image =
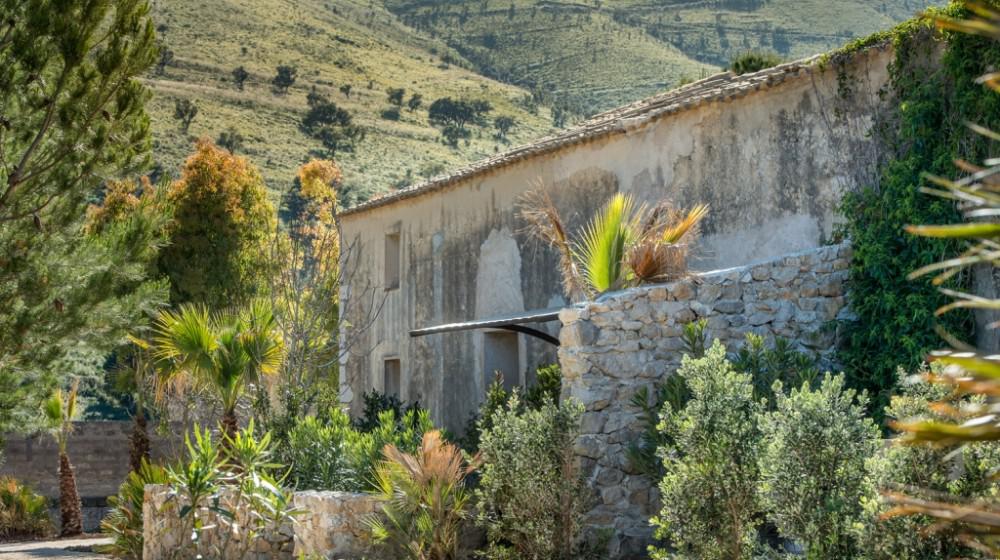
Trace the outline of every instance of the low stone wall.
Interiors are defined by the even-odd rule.
[[[303,512],[297,519],[294,529],[294,550],[296,557],[318,555],[323,558],[350,559],[371,558],[371,551],[368,536],[370,532],[366,524],[366,520],[380,510],[378,501],[370,495],[341,492],[328,492],[307,491],[294,493],[294,506]]]
[[[202,520],[207,529],[202,531],[198,552],[204,557],[220,560],[288,560],[295,558],[322,558],[353,560],[370,557],[365,520],[379,509],[377,500],[370,495],[339,492],[306,491],[293,493],[293,503],[298,512],[293,523],[285,526],[270,528],[243,545],[243,535],[238,534],[226,536],[226,528],[232,524],[220,523],[215,514],[205,512]],[[177,549],[189,541],[190,537],[188,526],[179,516],[181,504],[169,498],[169,488],[164,485],[148,485],[146,489],[143,508],[144,524],[144,560],[163,560],[187,557]],[[231,501],[235,492],[224,492],[220,501],[224,504]],[[246,510],[237,510],[237,520],[246,519]],[[237,522],[245,530],[248,524]]]
[[[631,469],[626,457],[627,445],[639,436],[638,411],[630,404],[634,394],[645,386],[655,396],[654,385],[677,371],[684,350],[683,325],[700,318],[708,319],[707,339],[719,339],[733,352],[743,345],[746,333],[757,332],[769,339],[778,336],[789,339],[804,349],[815,352],[829,365],[836,342],[835,320],[846,315],[844,288],[850,256],[849,245],[824,247],[758,264],[700,274],[668,284],[643,287],[607,295],[597,300],[562,310],[559,356],[563,375],[563,396],[574,398],[585,405],[581,435],[575,448],[597,504],[588,516],[589,525],[613,528],[612,553],[617,558],[645,557],[645,547],[653,540],[649,519],[659,510],[659,500],[655,482]]]

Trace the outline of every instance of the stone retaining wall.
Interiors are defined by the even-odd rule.
[[[365,557],[371,557],[365,520],[379,509],[377,500],[370,495],[341,492],[304,491],[293,493],[293,504],[298,511],[292,524],[271,528],[256,536],[245,546],[240,545],[242,535],[231,536],[228,546],[224,546],[225,529],[232,524],[220,524],[213,513],[204,514],[203,522],[206,527],[214,527],[202,531],[199,552],[206,558],[221,560],[290,560],[294,558],[317,558],[344,560],[359,560]],[[190,538],[187,527],[179,515],[180,504],[169,499],[169,488],[164,485],[148,485],[146,489],[143,509],[144,523],[144,560],[165,560],[178,558],[178,548]],[[223,504],[232,499],[233,493],[224,492],[221,500]],[[239,510],[236,519],[245,519],[248,512]],[[245,529],[248,523],[237,523]]]
[[[634,394],[645,386],[655,396],[654,385],[677,371],[684,346],[682,325],[700,318],[708,319],[707,340],[720,339],[732,352],[742,346],[747,332],[790,339],[802,349],[818,353],[828,366],[836,343],[836,319],[846,317],[844,289],[850,255],[848,245],[824,247],[753,265],[705,273],[668,284],[644,287],[606,295],[598,300],[562,310],[559,356],[563,375],[563,396],[575,398],[586,406],[576,451],[597,503],[587,519],[590,526],[613,527],[612,554],[619,558],[645,557],[645,547],[653,539],[649,519],[660,507],[655,482],[631,469],[626,457],[627,445],[639,436],[638,411],[630,404]]]

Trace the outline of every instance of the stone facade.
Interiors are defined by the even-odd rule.
[[[296,558],[351,560],[371,557],[365,522],[368,517],[378,511],[378,502],[374,497],[364,494],[337,492],[304,491],[293,493],[293,503],[297,511],[294,522],[286,526],[271,528],[254,537],[252,542],[242,545],[240,535],[231,536],[228,546],[224,546],[226,524],[220,524],[214,514],[208,513],[203,520],[206,527],[213,527],[202,532],[199,552],[206,558],[221,560],[289,560]],[[148,560],[164,560],[178,558],[178,548],[189,536],[179,515],[179,503],[169,499],[169,488],[164,485],[148,485],[146,489],[143,509],[144,523],[144,544],[143,559]],[[221,500],[223,504],[232,499],[234,492],[223,492]],[[238,510],[237,520],[245,520],[247,512]],[[245,529],[248,523],[243,521],[238,524]]]
[[[742,346],[747,332],[789,339],[805,350],[817,353],[828,366],[836,341],[835,319],[843,319],[849,313],[845,306],[844,288],[851,250],[846,244],[797,253],[771,261],[696,275],[668,284],[635,288],[562,310],[559,356],[563,374],[563,396],[583,402],[582,432],[575,449],[597,504],[588,516],[589,525],[615,528],[611,552],[618,558],[643,557],[653,534],[648,519],[659,510],[658,493],[653,481],[631,469],[626,457],[627,445],[638,436],[638,411],[630,404],[634,394],[643,386],[654,396],[653,386],[675,372],[683,355],[682,325],[700,318],[708,319],[707,340],[720,339],[732,352]]]

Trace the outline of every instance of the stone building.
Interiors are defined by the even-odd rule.
[[[481,328],[411,338],[411,331],[455,323],[482,321],[546,309],[536,320],[556,319],[555,310],[565,305],[555,253],[528,238],[517,211],[519,198],[541,181],[571,225],[578,224],[618,190],[652,203],[668,196],[676,205],[711,204],[711,211],[692,267],[697,270],[727,268],[821,246],[831,240],[837,221],[842,192],[871,179],[881,150],[866,134],[881,108],[877,92],[886,82],[891,48],[879,45],[829,65],[817,57],[739,76],[727,72],[596,116],[572,129],[341,212],[347,276],[342,307],[350,346],[341,369],[342,398],[357,410],[362,393],[373,388],[429,407],[436,422],[459,432],[481,401],[496,369],[502,371],[508,384],[531,384],[536,366],[557,361],[555,345],[511,330]],[[535,325],[542,332],[558,336],[558,320]]]

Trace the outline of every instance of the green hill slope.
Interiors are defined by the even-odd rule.
[[[368,134],[353,153],[337,153],[347,184],[347,201],[411,183],[552,132],[552,106],[566,106],[580,114],[589,114],[645,97],[718,70],[735,55],[750,49],[777,51],[789,59],[819,53],[907,18],[924,5],[918,0],[547,0],[153,0],[159,36],[174,58],[149,77],[156,160],[165,173],[175,174],[198,136],[213,138],[232,128],[245,138],[241,150],[259,165],[269,185],[276,190],[290,186],[299,163],[322,152],[322,144],[300,131],[309,93],[316,90],[350,112]],[[512,116],[518,124],[503,142],[494,138],[492,126],[474,127],[471,137],[452,148],[442,143],[440,131],[428,124],[427,106],[442,96],[487,101],[494,107],[489,117]],[[388,87],[422,95],[424,104],[416,110],[403,109],[398,120],[385,119]],[[298,80],[285,95],[272,92],[271,81],[279,65],[295,66]],[[195,102],[199,111],[186,133],[173,115],[178,99]],[[231,72],[242,65],[250,74],[243,91],[236,87]],[[350,85],[349,96],[339,89]]]
[[[197,137],[206,136],[215,139],[231,126],[245,138],[243,152],[256,162],[272,190],[290,186],[297,166],[323,147],[298,129],[307,108],[306,96],[314,88],[354,114],[354,122],[366,128],[368,134],[353,153],[337,153],[352,196],[362,196],[413,181],[505,149],[505,144],[493,138],[493,128],[475,128],[470,140],[453,149],[441,143],[439,132],[428,124],[426,108],[435,99],[446,96],[488,100],[494,108],[490,116],[510,115],[519,123],[509,135],[509,142],[523,142],[546,134],[552,125],[547,109],[532,108],[525,90],[492,80],[445,61],[460,58],[443,43],[415,33],[382,8],[366,1],[278,0],[160,0],[153,6],[160,39],[174,55],[169,65],[147,78],[154,94],[149,108],[153,122],[156,161],[166,173],[176,173]],[[405,88],[407,100],[413,92],[423,95],[424,105],[414,112],[404,107],[398,121],[384,119],[380,115],[389,105],[386,88]],[[287,94],[274,94],[270,82],[278,65],[296,66],[298,79]],[[174,117],[175,101],[188,98],[200,109],[186,134]],[[235,85],[231,72],[241,65],[251,74],[242,92]],[[352,87],[349,97],[338,90],[346,84]]]
[[[823,52],[906,19],[930,2],[917,0],[529,0],[384,0],[387,7],[408,25],[440,39],[463,54],[486,75],[523,86],[580,108],[585,113],[603,110],[677,84],[679,80],[695,78],[727,65],[734,56],[749,50],[773,51],[792,59]]]

